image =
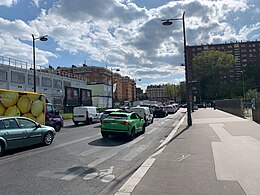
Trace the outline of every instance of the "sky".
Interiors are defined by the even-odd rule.
[[[183,33],[182,20],[175,20],[171,26],[162,25],[161,19],[182,18],[185,11],[186,45],[215,44],[227,42],[260,40],[260,0],[176,0],[172,1],[166,0],[0,0],[0,56],[32,63],[32,34],[36,37],[48,34],[48,41],[44,42],[36,40],[36,64],[47,68],[50,64],[53,68],[62,67],[81,66],[85,63],[90,66],[106,67],[113,70],[120,68],[120,74],[136,80],[137,86],[145,90],[148,85],[165,84],[169,83],[178,84],[185,79],[185,68],[179,65],[184,63]]]

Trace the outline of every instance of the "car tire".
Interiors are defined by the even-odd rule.
[[[129,137],[130,142],[131,141],[135,139],[135,130],[134,126],[131,130],[131,135]]]
[[[144,134],[145,132],[145,127],[146,129],[145,123],[142,128],[141,134]]]
[[[152,118],[151,123],[152,124],[154,120],[154,118]]]
[[[92,118],[88,118],[86,123],[89,125],[92,124]]]
[[[77,127],[79,122],[74,121],[74,126],[75,124]]]
[[[59,132],[61,129],[61,125],[60,124],[56,124],[55,129],[56,132]]]
[[[0,145],[0,156],[2,156],[5,150],[5,145],[1,140]]]
[[[51,145],[52,141],[53,143],[54,136],[52,132],[46,132],[43,139],[43,144],[46,146]]]
[[[109,137],[109,133],[107,132],[101,132],[101,134],[104,139]]]

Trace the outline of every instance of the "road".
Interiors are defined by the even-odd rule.
[[[156,149],[173,129],[185,113],[180,110],[176,113],[163,118],[155,118],[154,123],[148,126],[145,133],[137,137],[132,142],[122,137],[112,137],[108,139],[103,139],[100,133],[100,123],[89,125],[74,126],[71,120],[65,122],[65,126],[61,131],[57,133],[54,141],[52,145],[47,147],[38,146],[7,152],[6,155],[0,158],[0,169],[1,175],[0,179],[1,195],[24,194],[53,194],[57,195],[72,194],[114,194],[138,168]]]

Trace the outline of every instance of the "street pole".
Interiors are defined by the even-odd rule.
[[[185,12],[183,12],[183,14],[182,18],[174,18],[162,20],[160,21],[163,21],[162,25],[167,25],[167,26],[171,25],[173,20],[182,20],[183,24],[183,32],[184,52],[185,70],[186,88],[186,92],[187,110],[187,122],[188,126],[190,126],[192,125],[191,110],[190,96],[189,77],[187,60],[186,45],[186,40],[185,23]]]
[[[243,81],[242,79],[243,90],[243,94],[244,102],[246,98],[245,97],[245,87],[244,76],[244,72],[242,71],[241,70],[242,76]]]
[[[191,126],[192,125],[191,110],[190,99],[189,95],[190,97],[189,81],[189,77],[187,60],[186,45],[186,40],[185,19],[185,12],[183,12],[183,18],[182,16],[183,26],[183,30],[184,46],[184,51],[185,65],[185,69],[186,85],[186,91],[187,107],[187,120],[188,126]]]
[[[35,57],[35,39],[33,34],[32,33],[33,45],[33,66],[34,72],[33,70],[34,84],[34,92],[36,92],[36,72]]]
[[[111,87],[112,101],[112,109],[113,107],[113,72],[111,67]]]

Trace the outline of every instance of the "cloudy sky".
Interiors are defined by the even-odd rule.
[[[184,80],[184,69],[180,64],[184,63],[183,50],[182,21],[176,21],[170,26],[161,25],[161,19],[180,17],[185,10],[185,16],[187,43],[189,45],[212,43],[220,43],[234,41],[241,41],[260,40],[260,0],[177,0],[173,1],[165,0],[0,0],[0,56],[8,57],[32,63],[32,33],[36,36],[48,35],[48,42],[36,41],[36,64],[46,67],[50,65],[56,68],[60,66],[65,67],[73,65],[80,66],[84,63],[91,66],[98,66],[112,68],[120,68],[120,74],[129,76],[134,79],[140,80],[136,85],[146,90],[146,86],[151,84],[178,83]]]

